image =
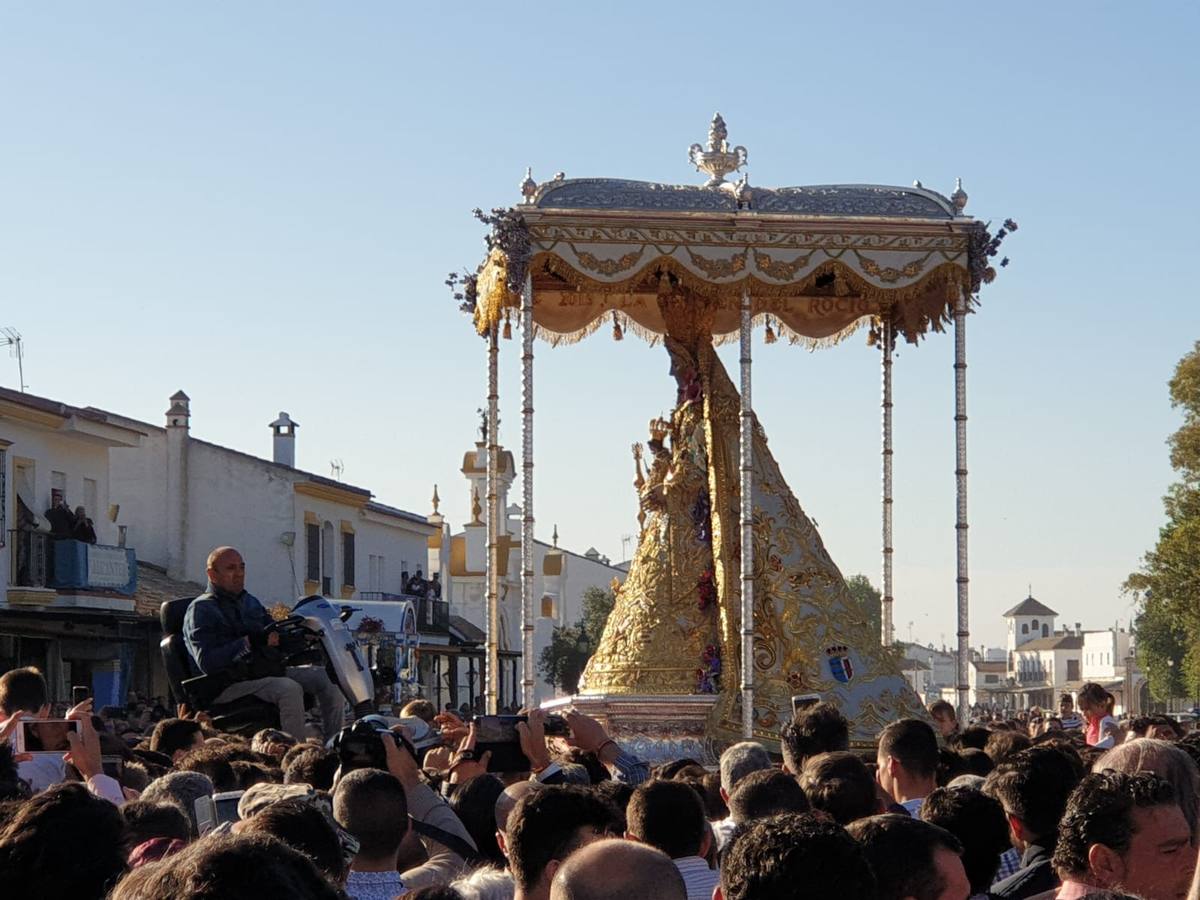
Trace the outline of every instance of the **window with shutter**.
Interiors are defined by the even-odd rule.
[[[347,587],[353,587],[355,584],[355,535],[351,532],[343,532],[342,536],[343,540],[343,585]]]
[[[321,571],[320,565],[321,559],[321,544],[320,525],[307,522],[305,526],[306,540],[306,580],[319,583]]]

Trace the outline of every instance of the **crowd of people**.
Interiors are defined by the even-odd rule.
[[[872,755],[850,750],[849,725],[834,704],[819,703],[798,711],[780,735],[780,757],[756,741],[727,747],[715,772],[688,758],[652,768],[623,749],[596,720],[572,711],[564,716],[570,738],[546,737],[546,713],[533,709],[517,727],[522,771],[491,771],[491,752],[476,752],[476,725],[418,699],[404,708],[394,729],[365,719],[353,731],[379,740],[377,765],[351,764],[338,740],[319,740],[320,715],[298,736],[270,728],[246,737],[215,731],[205,715],[143,703],[121,716],[93,714],[90,700],[70,709],[65,754],[18,753],[9,741],[17,729],[50,713],[47,684],[39,671],[28,667],[0,675],[0,882],[7,896],[174,900],[186,898],[422,898],[438,900],[628,898],[746,900],[835,895],[850,900],[938,900],[1115,897],[1175,900],[1199,896],[1193,882],[1200,826],[1200,732],[1184,734],[1166,717],[1142,718],[1102,733],[1085,698],[1080,727],[1045,730],[1015,719],[959,726],[945,705],[933,705],[930,720],[902,719],[885,726]]]
[[[243,734],[219,730],[205,713],[154,701],[93,711],[91,700],[53,711],[47,681],[35,667],[0,674],[0,884],[6,897],[95,900],[389,900],[401,896],[431,900],[747,900],[837,896],[843,900],[1073,900],[1130,897],[1158,900],[1200,900],[1200,884],[1193,884],[1200,828],[1200,732],[1185,733],[1164,716],[1116,721],[1111,695],[1094,683],[1061,700],[1057,715],[1033,709],[1012,717],[983,712],[964,729],[949,703],[933,703],[928,717],[896,720],[882,729],[872,751],[851,748],[849,724],[835,704],[820,702],[797,709],[774,743],[741,742],[724,749],[715,768],[687,758],[651,767],[613,737],[601,722],[571,709],[558,718],[530,709],[501,734],[498,720],[437,710],[426,700],[411,701],[394,721],[371,715],[346,725],[346,703],[322,667],[286,665],[264,609],[244,588],[245,564],[237,550],[223,546],[209,555],[209,589],[188,606],[184,632],[194,671],[217,681],[217,700],[253,695],[276,706],[280,726]]]

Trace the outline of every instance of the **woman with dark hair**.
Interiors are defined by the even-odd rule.
[[[125,824],[118,809],[112,802],[93,796],[83,784],[71,783],[54,786],[26,801],[0,834],[0,880],[6,897],[70,897],[76,900],[100,900],[126,872]]]
[[[495,775],[483,774],[471,778],[459,786],[450,800],[450,807],[459,818],[474,841],[479,854],[492,864],[503,868],[507,866],[507,861],[496,840],[497,824],[495,814],[496,801],[504,791],[504,784]]]

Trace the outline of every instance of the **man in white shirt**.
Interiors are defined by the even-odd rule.
[[[711,837],[705,818],[703,805],[696,791],[686,783],[655,779],[642,785],[634,791],[626,810],[627,826],[625,838],[657,848],[672,859],[684,881],[688,900],[710,900],[720,875],[709,866],[706,857],[710,849]]]

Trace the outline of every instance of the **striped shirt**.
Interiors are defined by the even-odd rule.
[[[719,873],[709,867],[707,862],[703,858],[697,857],[684,857],[673,860],[683,879],[687,893],[687,900],[711,900],[715,888],[719,881]]]
[[[994,884],[1012,875],[1021,868],[1021,854],[1014,848],[1011,847],[1001,855],[998,868],[993,883]]]

